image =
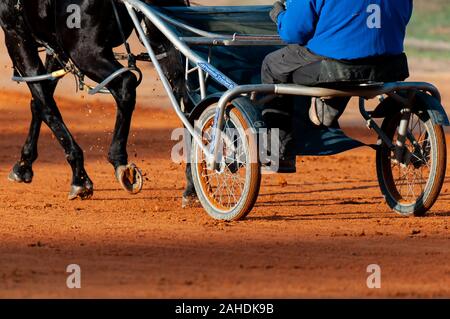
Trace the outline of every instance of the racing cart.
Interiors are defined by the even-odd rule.
[[[367,125],[378,137],[378,143],[372,146],[376,154],[376,169],[380,188],[389,207],[402,215],[422,216],[431,208],[437,199],[443,185],[446,167],[446,145],[443,127],[449,124],[438,89],[430,83],[395,81],[337,81],[333,83],[308,85],[290,84],[261,84],[260,70],[263,57],[285,45],[276,34],[276,26],[269,20],[269,6],[228,7],[182,7],[160,8],[147,5],[138,0],[120,0],[125,4],[151,60],[159,75],[174,109],[192,138],[190,160],[193,180],[198,198],[208,214],[216,220],[237,220],[243,218],[251,211],[258,197],[262,172],[276,163],[272,154],[270,145],[274,140],[271,128],[266,125],[261,111],[271,100],[273,96],[292,96],[293,100],[309,98],[355,97],[359,99],[359,110]],[[140,22],[139,15],[144,15],[177,49],[183,57],[185,64],[186,89],[194,108],[187,113],[176,97]],[[296,154],[301,156],[320,155],[331,155],[366,145],[345,135],[339,127],[314,129],[300,123],[296,144]],[[379,99],[378,105],[372,110],[366,110],[366,100]]]

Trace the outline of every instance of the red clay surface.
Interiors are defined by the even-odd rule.
[[[450,297],[450,184],[447,178],[441,197],[427,218],[404,218],[390,211],[383,201],[376,180],[373,150],[363,148],[336,156],[320,158],[298,158],[298,174],[264,176],[261,194],[254,210],[245,221],[228,223],[214,221],[201,209],[180,209],[180,198],[184,185],[184,167],[170,162],[170,151],[175,142],[170,140],[171,130],[180,125],[173,112],[139,106],[135,114],[129,149],[130,158],[141,167],[147,179],[142,193],[136,196],[127,195],[114,179],[112,167],[105,161],[114,121],[114,106],[108,102],[84,102],[58,99],[64,118],[85,152],[87,170],[96,185],[93,200],[72,202],[65,200],[70,182],[70,171],[62,150],[45,127],[39,144],[40,156],[34,167],[35,179],[31,185],[9,183],[5,177],[18,157],[29,123],[28,96],[21,93],[2,93],[0,99],[0,297],[181,297],[185,298],[214,297]],[[82,266],[82,288],[71,290],[66,287],[66,266],[73,263]],[[366,266],[377,263],[382,269],[382,289],[368,289],[366,285]],[[354,128],[351,133],[360,137],[370,134],[367,130]]]

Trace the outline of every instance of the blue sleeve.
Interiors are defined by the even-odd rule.
[[[313,37],[318,17],[316,4],[316,0],[287,0],[287,10],[281,13],[278,17],[278,32],[283,41],[287,43],[292,43],[304,45]]]

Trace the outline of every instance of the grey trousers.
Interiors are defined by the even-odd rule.
[[[263,62],[261,75],[262,77],[262,83],[266,84],[270,84],[293,83],[292,74],[300,68],[312,63],[320,61],[323,58],[312,53],[306,48],[299,45],[289,45],[281,49],[273,52],[266,56]]]
[[[272,84],[293,83],[293,73],[304,66],[321,61],[324,58],[314,54],[304,47],[299,45],[289,45],[281,49],[273,52],[266,56],[262,65],[261,76],[263,84]],[[288,159],[296,156],[291,152],[295,143],[293,131],[294,100],[293,97],[286,96],[275,99],[263,112],[263,116],[266,123],[270,128],[280,128],[280,149],[281,159]],[[331,118],[333,122],[337,123],[337,120],[344,111],[349,99],[335,98],[326,103],[322,111],[325,113],[325,117]],[[311,99],[304,99],[305,103],[304,107],[310,108],[311,104]]]

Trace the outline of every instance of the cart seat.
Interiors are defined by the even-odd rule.
[[[365,82],[357,81],[341,81],[339,82],[325,83],[321,86],[323,87],[332,89],[343,90],[352,90],[374,88],[378,88],[382,86],[388,82],[379,82],[369,81]]]
[[[342,89],[347,88],[360,88],[370,86],[376,87],[382,85],[387,82],[392,82],[403,81],[409,77],[409,72],[407,58],[405,54],[400,55],[376,57],[349,61],[341,61],[329,59],[321,60],[301,68],[294,72],[292,81],[296,84],[319,87],[336,88]]]

